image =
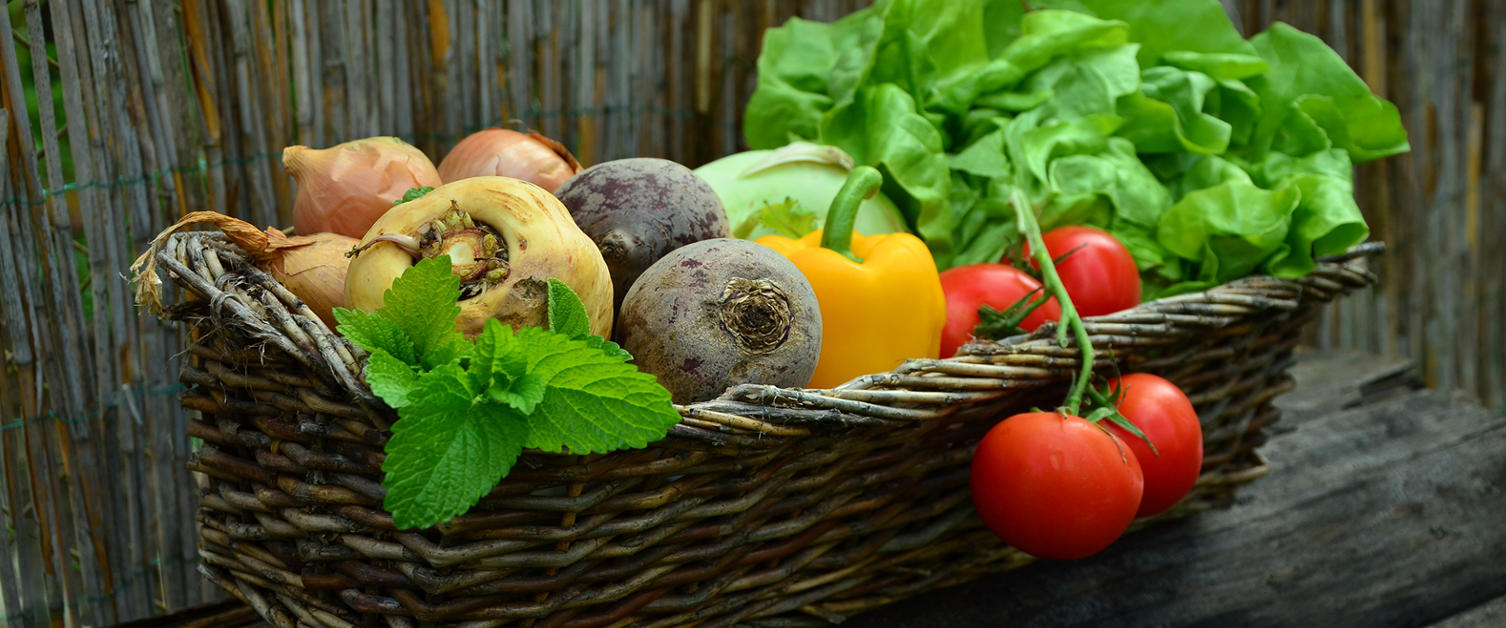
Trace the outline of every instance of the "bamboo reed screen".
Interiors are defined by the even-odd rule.
[[[218,595],[193,570],[195,482],[183,465],[192,448],[175,398],[182,334],[134,311],[125,277],[127,265],[157,231],[188,210],[213,209],[263,225],[288,225],[293,186],[280,167],[281,148],[295,142],[319,147],[377,134],[402,136],[437,159],[465,133],[513,120],[563,141],[585,163],[652,154],[695,165],[740,149],[740,112],[753,88],[761,31],[794,15],[829,21],[867,3],[859,0],[413,0],[15,0],[1,17],[12,41],[0,45],[0,136],[5,174],[0,189],[0,324],[7,368],[0,391],[0,626],[103,626],[203,602]],[[1328,0],[1317,2],[1226,0],[1226,7],[1248,33],[1277,18],[1325,37],[1380,94],[1398,103],[1411,133],[1413,154],[1361,167],[1360,195],[1376,236],[1393,246],[1381,266],[1384,284],[1329,311],[1315,341],[1419,357],[1432,383],[1470,388],[1498,407],[1506,406],[1506,346],[1501,319],[1506,301],[1506,67],[1497,44],[1506,40],[1506,6],[1486,0]]]

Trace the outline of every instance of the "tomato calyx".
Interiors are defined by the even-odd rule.
[[[1102,388],[1090,384],[1086,389],[1082,410],[1092,410],[1085,413],[1083,418],[1107,433],[1109,431],[1099,423],[1105,420],[1119,427],[1145,442],[1153,454],[1159,457],[1160,454],[1155,445],[1142,430],[1119,411],[1126,388],[1111,388],[1106,382]]]
[[[977,338],[997,341],[1007,337],[1030,333],[1019,326],[1026,318],[1051,298],[1049,294],[1045,294],[1045,290],[1043,286],[1028,293],[1002,312],[987,304],[979,305],[978,312],[980,322],[973,328],[972,335]]]

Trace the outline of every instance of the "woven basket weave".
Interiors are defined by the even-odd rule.
[[[683,626],[821,626],[898,599],[1027,564],[1031,558],[999,542],[973,513],[967,481],[972,451],[986,430],[1013,411],[1057,403],[1077,366],[1076,347],[1060,348],[1048,326],[1027,337],[971,345],[955,360],[917,360],[832,390],[791,390],[745,384],[716,400],[678,408],[684,420],[650,448],[587,457],[526,451],[512,473],[467,514],[428,531],[397,531],[381,506],[383,445],[395,416],[360,383],[362,353],[333,332],[219,233],[174,234],[157,255],[158,265],[192,297],[164,314],[193,328],[192,361],[182,372],[184,407],[203,413],[188,429],[205,444],[189,466],[207,477],[199,509],[201,571],[279,628],[373,626]],[[1188,393],[1204,424],[1204,471],[1192,494],[1172,510],[1137,526],[1229,504],[1236,488],[1267,473],[1261,429],[1279,418],[1271,399],[1293,387],[1286,373],[1303,327],[1322,303],[1375,282],[1364,261],[1383,247],[1371,243],[1321,263],[1310,276],[1296,280],[1256,277],[1085,321],[1103,365],[1164,375]]]

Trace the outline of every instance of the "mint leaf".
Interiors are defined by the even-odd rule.
[[[366,369],[367,381],[373,392],[394,408],[401,408],[410,404],[409,395],[420,383],[420,375],[412,367],[383,350],[379,349],[372,352]]]
[[[393,435],[386,447],[383,486],[389,490],[382,506],[393,514],[396,528],[428,527],[464,513],[501,480],[515,463],[528,433],[528,420],[511,406],[481,401],[457,361],[439,367],[421,377],[417,385],[406,397],[409,404],[399,410],[400,420],[393,425]]]
[[[531,414],[545,396],[547,388],[545,380],[536,374],[531,373],[519,378],[511,380],[506,386],[499,382],[494,382],[491,387],[487,389],[487,395],[493,401],[511,406],[512,408],[525,415]]]
[[[415,200],[424,196],[435,188],[428,186],[419,186],[408,190],[400,199],[394,201],[393,205],[395,206]]]
[[[535,373],[530,373],[526,348],[522,347],[510,327],[492,319],[487,321],[482,334],[477,337],[475,348],[471,355],[468,374],[474,387],[478,390],[483,390],[492,401],[509,405],[525,415],[531,413],[543,397],[546,384],[544,379]]]
[[[600,336],[593,335],[586,338],[587,346],[592,349],[601,349],[606,355],[618,358],[625,362],[633,359],[632,355],[615,342],[606,340]]]
[[[499,377],[504,383],[525,376],[529,371],[529,364],[527,354],[519,348],[516,337],[510,327],[502,324],[494,319],[488,319],[482,333],[477,337],[475,346],[471,354],[468,372],[475,390],[486,390],[492,387]]]
[[[560,451],[562,446],[577,454],[646,447],[649,443],[663,438],[668,429],[679,422],[680,416],[673,407],[667,390],[658,385],[655,377],[604,355],[594,363],[581,363],[561,373],[552,380],[537,410],[529,416],[530,432],[526,445],[549,451]]]
[[[418,364],[427,369],[434,369],[464,355],[471,346],[457,330],[455,321],[461,310],[457,304],[460,296],[459,279],[451,272],[451,262],[448,255],[442,255],[420,261],[397,278],[384,294],[384,305],[378,314],[389,319],[405,332],[412,342]]]
[[[569,285],[558,279],[550,277],[548,281],[548,324],[551,331],[570,337],[582,337],[590,334],[590,321],[582,301]]]
[[[590,321],[583,304],[576,293],[567,284],[551,277],[548,281],[549,289],[549,330],[574,338],[586,338],[588,348],[602,350],[608,355],[619,357],[624,361],[631,360],[632,356],[618,345],[599,336],[590,335]]]
[[[391,320],[380,314],[342,308],[335,308],[333,312],[339,324],[337,331],[356,345],[374,354],[381,351],[409,365],[417,365],[413,343],[399,326]]]
[[[604,452],[627,447],[641,448],[662,437],[679,419],[667,390],[626,362],[632,357],[618,345],[589,334],[589,320],[579,299],[565,284],[551,281],[550,323],[558,332],[530,326],[515,334],[510,327],[490,319],[472,344],[453,329],[459,291],[445,256],[420,262],[403,274],[386,293],[384,307],[376,313],[343,312],[341,329],[372,353],[366,371],[371,390],[399,411],[383,467],[387,495],[384,504],[398,528],[427,527],[465,513],[512,468],[524,446],[576,453]]]
[[[524,446],[555,452],[567,448],[571,453],[582,454],[628,448],[641,448],[662,436],[681,419],[672,405],[670,395],[651,375],[639,372],[621,356],[610,355],[602,348],[591,349],[590,341],[572,339],[529,327],[516,334],[517,347],[529,357],[529,372],[545,379],[548,387],[538,407],[529,416],[530,433]]]

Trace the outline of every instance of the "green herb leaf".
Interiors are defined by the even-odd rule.
[[[529,372],[529,363],[526,353],[518,349],[516,337],[510,327],[502,324],[494,319],[490,319],[486,323],[482,333],[477,336],[474,348],[470,356],[468,372],[472,378],[474,387],[480,391],[491,387],[494,379],[500,376],[509,380],[522,377]]]
[[[669,392],[657,383],[653,376],[638,371],[620,356],[608,354],[604,349],[592,349],[588,340],[572,339],[535,328],[526,328],[516,334],[514,350],[528,356],[528,372],[544,378],[548,388],[540,404],[529,417],[530,433],[525,446],[557,452],[566,447],[572,453],[582,454],[628,448],[640,448],[661,437],[681,419],[672,406]]]
[[[372,353],[382,352],[408,365],[418,365],[413,343],[403,329],[390,319],[381,314],[341,308],[335,308],[333,312],[339,324],[337,331],[356,345]]]
[[[418,263],[403,274],[384,295],[384,307],[375,313],[339,310],[340,331],[371,353],[365,376],[374,393],[398,410],[400,419],[394,426],[383,468],[388,493],[384,503],[398,528],[426,527],[464,513],[509,472],[524,446],[578,453],[604,452],[627,447],[642,447],[662,437],[679,419],[666,390],[627,362],[632,357],[614,343],[589,334],[589,319],[579,298],[564,283],[550,279],[549,323],[556,332],[530,327],[517,334],[493,318],[472,344],[455,330],[459,289],[446,255]]]
[[[491,400],[508,405],[524,415],[530,414],[543,399],[547,389],[544,379],[536,374],[530,373],[509,382],[504,387],[499,381],[487,389],[487,395]]]
[[[586,339],[588,347],[594,349],[600,349],[607,355],[621,360],[625,362],[634,359],[631,354],[614,342],[608,341],[601,337],[592,335]]]
[[[400,529],[427,527],[464,513],[504,477],[517,460],[528,432],[528,420],[513,407],[478,399],[478,393],[458,363],[447,363],[424,375],[405,399],[407,405],[399,409],[400,420],[393,425],[393,436],[386,446],[383,486],[389,490],[382,505],[393,514],[395,526]]]
[[[573,338],[590,335],[590,321],[582,301],[569,285],[558,279],[550,277],[548,281],[548,324],[551,331]]]
[[[409,189],[400,199],[393,202],[394,206],[415,200],[424,196],[435,188],[428,186],[421,186]]]
[[[631,360],[632,356],[618,345],[601,337],[590,334],[590,322],[583,303],[575,292],[566,283],[551,277],[548,282],[549,288],[549,309],[548,313],[550,330],[573,338],[585,338],[590,349],[600,349],[610,356],[621,357],[623,361]]]
[[[404,272],[384,294],[384,306],[378,314],[389,319],[405,332],[413,345],[418,364],[427,369],[433,369],[450,362],[468,352],[470,345],[456,329],[455,321],[461,310],[458,305],[460,280],[451,271],[452,264],[448,255],[440,255],[419,262]]]
[[[407,364],[383,350],[377,349],[371,353],[366,371],[367,381],[373,392],[395,409],[409,405],[409,395],[418,385],[421,378],[411,365]]]

